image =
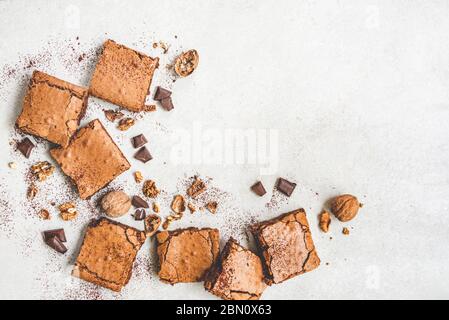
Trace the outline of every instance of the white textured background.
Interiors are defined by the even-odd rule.
[[[108,129],[131,160],[132,151],[127,138],[143,131],[150,140],[150,149],[156,158],[145,166],[132,160],[133,169],[139,168],[170,193],[176,193],[179,179],[197,172],[214,178],[213,185],[230,193],[232,208],[224,202],[216,216],[195,217],[181,221],[175,226],[208,225],[225,229],[230,220],[249,219],[246,215],[262,220],[299,207],[307,210],[316,246],[323,263],[317,270],[267,289],[263,297],[267,299],[368,298],[449,298],[449,18],[449,2],[445,1],[156,1],[71,1],[71,6],[60,1],[2,1],[0,5],[0,67],[16,64],[21,55],[41,52],[50,39],[55,43],[79,36],[82,48],[98,48],[107,37],[159,57],[163,63],[152,85],[168,83],[163,66],[175,49],[196,48],[200,54],[200,66],[193,76],[173,83],[175,109],[169,113],[159,110],[140,121],[129,132],[121,133],[108,123]],[[80,223],[65,223],[56,216],[49,222],[27,217],[23,173],[30,164],[47,157],[44,149],[36,149],[31,159],[26,161],[8,145],[14,120],[19,111],[25,81],[5,81],[0,91],[0,155],[2,214],[7,225],[0,235],[0,298],[83,298],[83,287],[70,276],[70,260],[76,250],[85,221],[80,218]],[[211,128],[271,128],[279,131],[279,168],[276,174],[261,177],[269,193],[261,200],[247,189],[260,175],[256,165],[217,165],[191,164],[176,166],[169,160],[170,132],[177,128],[192,130],[192,121]],[[198,284],[165,285],[159,282],[153,271],[147,276],[133,277],[120,296],[104,290],[95,291],[100,298],[188,299],[213,298]],[[336,194],[347,192],[357,195],[365,205],[355,220],[350,222],[351,234],[345,238],[341,233],[342,224],[332,221],[330,235],[318,231],[316,217],[325,201]],[[64,46],[51,45],[52,62],[41,69],[74,83],[88,85],[89,71],[57,66],[58,57],[64,56]],[[46,229],[63,226],[69,237],[69,256],[56,255],[44,245],[39,232]],[[270,199],[272,185],[278,175],[291,178],[299,184],[289,201],[283,200],[273,211],[264,206]],[[100,105],[109,105],[97,99],[90,99],[88,120],[98,116],[105,123]],[[163,40],[172,45],[167,56],[151,47],[151,42]],[[116,185],[132,190],[131,170],[116,181]],[[19,168],[11,171],[6,164],[15,160]],[[148,242],[142,251],[154,249]],[[54,179],[64,180],[59,171]],[[31,75],[31,69],[19,72]],[[122,222],[133,223],[128,216]]]

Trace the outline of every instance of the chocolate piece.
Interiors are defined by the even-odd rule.
[[[266,277],[269,284],[276,283],[280,283],[295,276],[312,270],[319,266],[320,260],[315,249],[305,212],[302,208],[294,211],[284,214],[276,218],[253,225],[250,229],[254,236],[257,245],[260,251]]]
[[[264,281],[263,267],[260,259],[257,255],[239,245],[232,237],[227,243],[213,268],[209,271],[204,284],[206,290],[217,296],[227,300],[258,300],[267,286]]]
[[[149,208],[149,205],[145,200],[138,196],[133,196],[132,201],[132,205],[137,208]]]
[[[52,230],[48,230],[43,232],[44,236],[44,239],[46,242],[49,238],[53,237],[57,237],[61,242],[67,242],[65,234],[64,229],[54,229]]]
[[[171,96],[172,92],[159,86],[158,86],[155,93],[154,98],[154,100],[159,101],[160,101]]]
[[[56,251],[63,254],[68,250],[65,246],[57,236],[52,236],[45,240],[45,243]]]
[[[143,162],[144,164],[152,159],[152,157],[150,153],[146,147],[143,147],[137,151],[134,156],[134,158]]]
[[[279,178],[277,182],[277,186],[276,186],[278,190],[287,196],[290,197],[292,193],[296,187],[296,183],[293,183],[283,178]]]
[[[158,66],[159,58],[152,58],[146,55],[116,43],[111,40],[107,40],[104,44],[102,53],[97,64],[91,81],[90,90],[91,94],[102,99],[110,102],[132,111],[137,112],[142,111],[145,107],[145,100],[148,93],[154,72]]]
[[[171,97],[167,97],[169,98],[165,98],[160,101],[161,105],[165,110],[169,111],[173,109],[174,108]]]
[[[134,148],[138,148],[143,146],[144,145],[148,142],[144,135],[142,134],[140,134],[132,138],[132,143],[134,147]]]
[[[104,128],[100,121],[97,118],[78,131],[71,141],[67,148],[56,148],[50,150],[50,154],[59,164],[63,172],[71,178],[77,187],[81,198],[86,199],[90,197],[113,180],[122,173],[130,168],[130,164]]]
[[[80,121],[84,115],[87,105],[88,89],[86,88],[74,85],[39,71],[34,71],[29,86],[28,91],[23,101],[23,106],[22,111],[16,122],[17,127],[24,132],[40,137],[57,144],[66,147],[69,143],[70,139],[77,129]]]
[[[145,219],[146,217],[146,213],[144,209],[137,209],[134,214],[134,218],[136,221],[140,221]]]
[[[183,282],[195,282],[202,281],[210,267],[214,264],[219,252],[219,230],[207,228],[201,229],[191,228],[172,231],[164,231],[156,233],[157,248],[157,252],[159,259],[159,276],[161,280],[171,284]]]
[[[115,291],[120,291],[128,282],[132,274],[132,269],[137,253],[145,241],[146,238],[145,233],[129,226],[104,218],[91,221],[88,227],[78,256],[73,270],[71,275]]]
[[[251,190],[259,196],[262,196],[266,194],[266,191],[261,181],[259,181],[257,182],[251,186]]]
[[[35,146],[32,142],[28,137],[27,137],[22,140],[22,141],[18,143],[17,148],[26,158],[29,158],[30,155],[32,150]]]

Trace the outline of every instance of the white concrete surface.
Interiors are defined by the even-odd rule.
[[[90,99],[87,120],[99,117],[132,162],[133,168],[113,183],[132,193],[138,190],[132,179],[132,171],[139,169],[167,191],[166,198],[184,189],[179,181],[196,173],[213,178],[211,185],[228,193],[215,216],[204,213],[185,218],[173,226],[202,225],[215,226],[223,230],[223,241],[232,234],[247,244],[240,232],[251,219],[262,220],[299,207],[307,210],[316,246],[323,263],[317,270],[265,290],[264,299],[374,299],[449,298],[449,36],[449,5],[447,1],[175,1],[69,1],[2,1],[0,5],[0,69],[24,64],[24,56],[43,53],[45,62],[36,67],[74,83],[88,85],[91,68],[65,65],[71,54],[69,47],[80,36],[75,52],[99,48],[107,37],[162,59],[152,87],[159,84],[173,88],[175,109],[169,113],[161,110],[146,116],[127,132],[120,132],[104,119],[101,108],[111,106],[98,99]],[[90,217],[84,210],[89,205],[77,200],[82,211],[77,222],[67,223],[59,219],[54,208],[52,221],[41,221],[34,216],[36,209],[25,200],[26,184],[23,179],[29,165],[48,156],[43,143],[27,161],[8,144],[26,84],[20,77],[32,74],[32,68],[17,70],[17,76],[4,80],[0,89],[0,153],[2,230],[0,236],[0,298],[68,299],[73,298],[150,299],[208,299],[214,297],[203,290],[201,283],[171,286],[159,282],[154,269],[136,274],[120,295],[86,285],[70,276],[71,265],[85,225]],[[259,170],[267,163],[256,157],[255,163],[230,161],[226,166],[220,143],[229,129],[260,129],[271,149],[271,164],[278,162],[277,168],[264,172]],[[355,220],[348,223],[352,234],[346,237],[341,234],[342,224],[333,220],[330,235],[318,231],[316,217],[326,200],[339,193],[356,194],[365,205]],[[171,83],[165,66],[180,49],[196,48],[200,54],[200,66],[191,77]],[[41,185],[39,205],[76,198],[58,170],[50,182]],[[40,232],[53,227],[64,227],[68,235],[70,251],[67,256],[60,256],[48,249],[41,239]],[[283,199],[272,209],[265,207],[271,196],[273,183],[278,176],[285,176],[299,184],[290,200]],[[128,140],[133,135],[142,132],[150,139],[149,148],[156,158],[145,166],[131,159],[133,151]],[[247,189],[260,177],[269,193],[260,200]],[[166,56],[151,47],[152,43],[161,39],[172,46]],[[147,243],[140,253],[142,261],[153,260],[154,243]],[[6,164],[15,161],[19,167],[12,171]],[[180,149],[185,155],[181,162],[175,156]],[[180,132],[183,136],[182,145],[175,143]],[[129,216],[120,221],[135,224]],[[162,215],[169,214],[166,202]]]

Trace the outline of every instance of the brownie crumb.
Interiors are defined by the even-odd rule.
[[[349,229],[345,227],[342,229],[342,233],[345,235],[349,235],[350,233]]]
[[[117,128],[122,131],[126,131],[127,130],[135,124],[135,120],[131,118],[124,118],[126,119],[121,119]]]

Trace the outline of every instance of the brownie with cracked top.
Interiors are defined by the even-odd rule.
[[[315,248],[304,209],[297,209],[297,210],[284,214],[276,218],[250,226],[259,249],[264,266],[265,275],[268,284],[280,283],[297,275],[313,270],[319,266],[320,261]]]
[[[87,106],[88,89],[83,87],[72,84],[36,70],[33,74],[29,84],[28,91],[24,98],[23,103],[22,111],[16,122],[16,126],[22,131],[45,139],[49,141],[65,147],[69,144],[70,139],[77,129],[81,118],[83,117]]]
[[[209,271],[204,284],[206,290],[217,296],[227,300],[258,300],[261,296],[267,285],[264,281],[264,277],[262,264],[260,258],[255,254],[249,250],[239,245],[238,242],[231,238],[225,246],[213,268]]]
[[[73,276],[78,277],[84,280],[110,289],[114,291],[120,291],[128,282],[132,274],[132,269],[137,253],[145,241],[146,237],[144,232],[120,223],[104,218],[96,219],[92,220],[88,227],[78,256],[72,274]]]
[[[72,139],[69,145],[65,148],[55,148],[50,150],[50,154],[58,163],[61,167],[62,171],[71,178],[77,187],[81,198],[86,199],[90,197],[113,180],[119,175],[130,168],[130,164],[109,135],[99,120],[95,119],[77,132]]]
[[[201,229],[193,228],[181,229],[171,231],[164,231],[156,233],[157,251],[159,259],[159,276],[162,281],[172,284],[183,282],[197,282],[203,280],[207,272],[215,262],[219,252],[219,232],[217,229],[205,228]]]
[[[112,40],[107,40],[104,44],[102,53],[96,66],[90,85],[90,93],[97,97],[125,108],[131,111],[138,112],[144,110],[146,97],[149,93],[150,86],[153,76],[155,70],[158,66],[159,58],[153,58],[117,43]]]

